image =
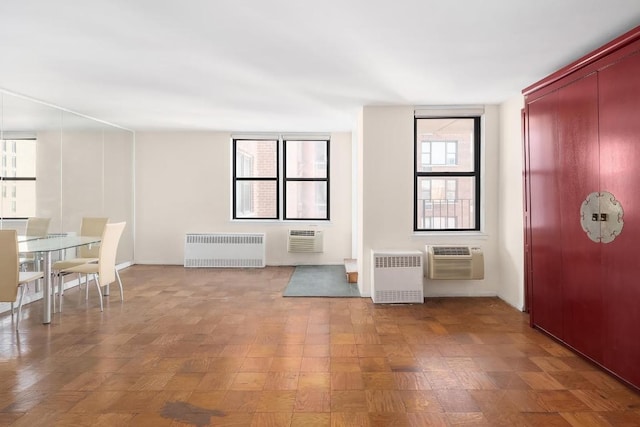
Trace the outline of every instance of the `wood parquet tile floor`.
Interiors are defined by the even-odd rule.
[[[282,298],[293,267],[269,267],[262,269],[186,269],[176,266],[137,266],[122,271],[126,300],[121,304],[114,288],[101,314],[94,288],[87,303],[78,288],[65,293],[64,312],[55,314],[51,325],[41,325],[41,301],[28,305],[18,334],[8,313],[0,316],[0,425],[22,426],[395,426],[640,426],[640,394],[529,326],[527,316],[496,298],[457,298],[429,299],[421,305],[374,305],[369,298]]]

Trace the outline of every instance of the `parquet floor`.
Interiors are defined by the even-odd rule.
[[[122,271],[126,300],[122,305],[115,289],[101,314],[93,288],[88,305],[77,288],[66,293],[64,312],[55,314],[51,326],[41,325],[41,302],[28,305],[19,335],[15,333],[9,314],[0,315],[0,425],[21,426],[364,426],[640,426],[640,395],[530,327],[526,316],[496,298],[429,299],[424,305],[373,305],[370,299],[284,298],[280,296],[293,270],[290,266],[245,270],[188,269],[172,266],[135,266]]]

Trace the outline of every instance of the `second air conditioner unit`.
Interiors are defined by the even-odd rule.
[[[323,234],[322,230],[306,229],[290,229],[288,233],[288,252],[295,253],[316,253],[323,252]]]
[[[477,280],[484,279],[484,259],[482,250],[476,247],[462,246],[427,246],[427,262],[428,278],[438,280],[449,280],[453,279],[462,280]]]

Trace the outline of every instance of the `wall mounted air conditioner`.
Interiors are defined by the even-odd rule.
[[[307,229],[290,229],[288,232],[288,252],[295,253],[316,253],[323,252],[323,230]]]
[[[462,246],[427,246],[427,267],[429,279],[436,279],[479,280],[484,278],[484,259],[482,250],[476,247]]]
[[[424,256],[421,251],[380,251],[372,250],[372,260],[371,264],[372,272],[372,299],[374,303],[424,303],[423,280],[423,260]]]

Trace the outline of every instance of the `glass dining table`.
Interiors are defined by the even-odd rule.
[[[102,238],[98,237],[80,236],[70,235],[52,235],[38,238],[19,238],[18,249],[20,253],[32,254],[43,259],[43,271],[44,275],[43,284],[43,324],[47,324],[51,323],[52,304],[52,253],[67,249],[76,248],[81,246],[99,244]]]

